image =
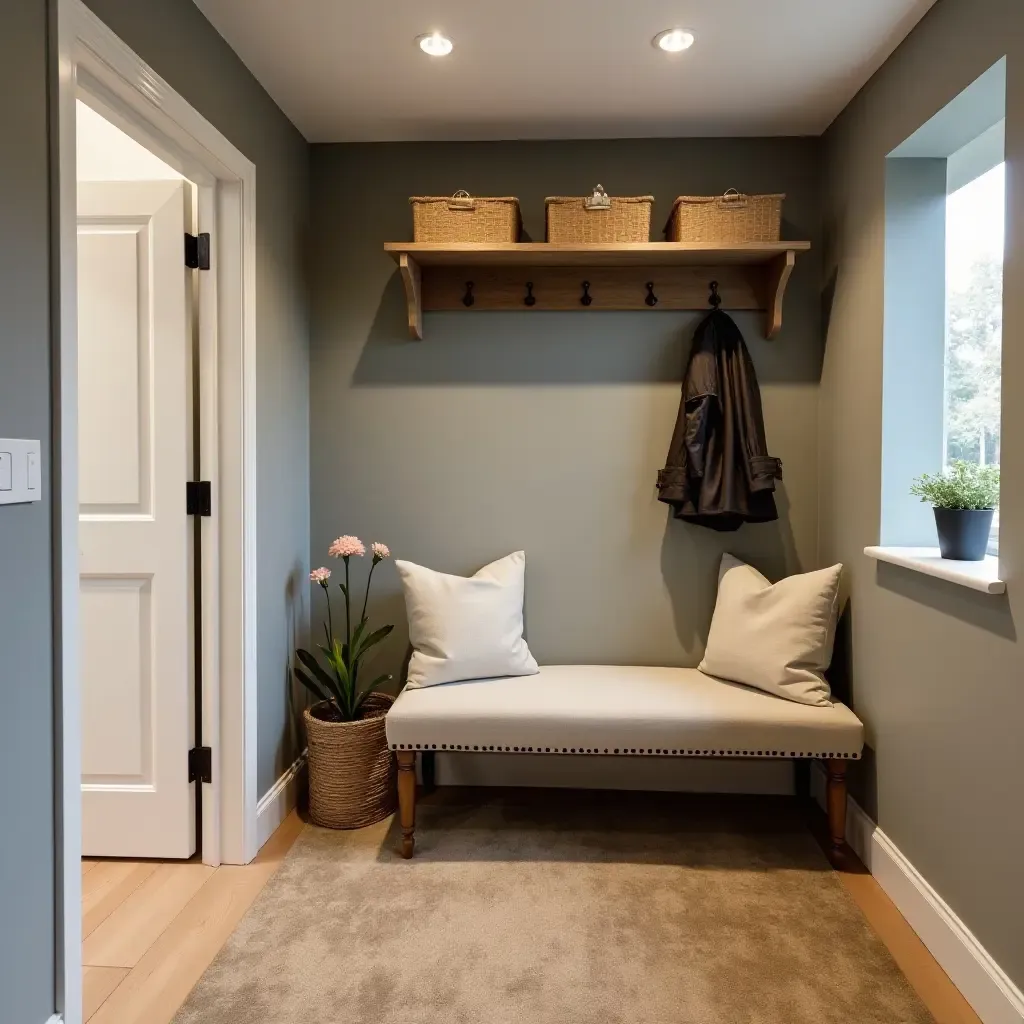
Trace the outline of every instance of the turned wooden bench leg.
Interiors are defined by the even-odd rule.
[[[844,850],[847,809],[846,761],[842,759],[827,759],[825,763],[827,772],[827,808],[831,846],[834,852],[838,853]]]
[[[414,844],[416,790],[416,751],[397,751],[398,767],[399,819],[402,831],[402,857],[408,859],[413,856]]]

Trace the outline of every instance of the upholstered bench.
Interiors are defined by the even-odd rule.
[[[705,675],[697,669],[600,666],[546,666],[535,675],[469,681],[404,690],[386,716],[386,736],[399,761],[399,818],[403,834],[402,855],[411,858],[414,847],[417,752],[484,752],[549,755],[821,759],[827,764],[830,838],[835,850],[844,843],[846,802],[846,761],[861,757],[864,726],[845,705],[809,706]]]

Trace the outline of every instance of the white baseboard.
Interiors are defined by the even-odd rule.
[[[47,1020],[46,1024],[63,1024],[63,1017],[59,1014],[53,1014]]]
[[[306,770],[307,755],[305,750],[280,777],[271,788],[259,801],[257,807],[257,849],[261,848],[295,807],[303,784]]]
[[[857,803],[851,797],[848,801],[846,837],[849,844],[955,985],[985,1024],[1024,1024],[1024,995],[929,883]],[[825,787],[823,771],[814,771],[812,775],[812,794],[824,808]]]

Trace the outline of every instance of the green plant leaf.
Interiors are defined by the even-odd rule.
[[[312,653],[303,649],[298,649],[295,654],[320,685],[329,693],[337,694],[337,686]]]
[[[336,637],[331,651],[327,652],[327,656],[339,679],[339,683],[343,685],[347,684],[349,675],[347,657],[347,645],[343,645]]]
[[[367,635],[358,649],[356,655],[356,659],[360,658],[372,647],[387,637],[393,631],[394,625],[385,625]]]
[[[953,460],[941,475],[924,474],[914,480],[910,489],[912,494],[938,508],[966,510],[998,508],[1000,492],[1000,472],[998,466],[981,466],[961,460]]]
[[[318,700],[325,701],[330,701],[334,700],[333,696],[326,692],[301,668],[296,667],[292,669],[294,675]]]
[[[344,696],[341,682],[335,670],[334,678],[325,672],[329,681],[330,691],[333,696],[333,700],[337,703],[340,709],[343,703]],[[329,665],[334,669],[333,655],[330,650],[322,645],[317,645],[324,655]]]
[[[333,648],[329,658],[338,680],[337,685],[339,693],[339,705],[346,717],[351,717],[351,709],[353,692],[352,681],[348,659],[348,647],[335,638]]]
[[[356,627],[353,633],[351,644],[352,651],[358,651],[360,640],[364,633],[367,625],[367,619],[364,618]]]
[[[353,711],[353,717],[364,701],[375,689],[380,684],[393,678],[390,673],[383,673],[375,679],[364,689],[359,693]]]

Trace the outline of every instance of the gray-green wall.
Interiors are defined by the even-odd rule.
[[[486,562],[520,548],[527,551],[526,617],[529,642],[540,662],[695,664],[702,651],[712,607],[720,553],[729,549],[775,576],[817,564],[817,397],[821,355],[819,303],[819,140],[764,139],[314,146],[312,161],[311,531],[313,564],[327,562],[326,545],[341,532],[387,541],[398,556],[456,573],[471,573]],[[772,342],[763,341],[760,314],[737,314],[761,378],[770,451],[784,460],[780,521],[722,535],[671,520],[654,492],[677,414],[684,360],[699,313],[652,311],[612,313],[477,312],[427,313],[423,342],[409,341],[402,285],[382,243],[411,237],[410,194],[519,195],[528,234],[542,241],[545,194],[582,194],[599,179],[616,195],[655,194],[654,228],[659,232],[677,193],[718,193],[728,188],[787,193],[785,229],[790,238],[811,239],[816,249],[798,261],[786,302],[783,332]],[[397,673],[406,648],[405,615],[395,574],[390,564],[377,571],[374,615],[399,624],[381,664]]]
[[[822,560],[846,562],[852,594],[850,618],[854,707],[865,720],[874,757],[858,784],[860,797],[882,828],[1018,984],[1024,984],[1024,897],[1019,875],[1024,832],[1020,786],[1024,771],[1024,648],[1021,641],[1024,567],[1024,8],[1018,0],[940,0],[826,134],[825,297],[828,328],[820,398],[820,511]],[[1007,61],[1007,243],[1004,290],[1002,563],[1009,597],[990,597],[866,559],[862,548],[878,542],[880,516],[885,155],[1005,54]],[[892,386],[914,387],[912,379]]]
[[[257,438],[260,547],[258,567],[259,691],[259,793],[266,790],[298,753],[286,688],[286,664],[296,637],[305,631],[307,593],[304,581],[308,556],[308,323],[304,257],[307,225],[309,147],[222,39],[188,0],[87,0],[96,13],[257,165]],[[48,483],[42,504],[0,507],[0,776],[7,781],[0,794],[0,1020],[41,1024],[55,1009],[53,702],[51,520]],[[42,438],[45,470],[50,469],[51,238],[49,204],[57,173],[49,159],[48,98],[55,98],[56,71],[48,63],[48,24],[56,9],[52,0],[21,0],[5,5],[0,43],[0,180],[4,185],[0,205],[0,436]]]
[[[0,775],[0,955],[0,1021],[42,1024],[54,1010],[53,695],[51,605],[51,517],[48,485],[42,503],[0,506]],[[49,249],[48,242],[47,23],[45,2],[21,2],[5,8],[0,43],[0,183],[0,423],[0,436],[42,438],[44,465],[49,463],[50,398]]]

